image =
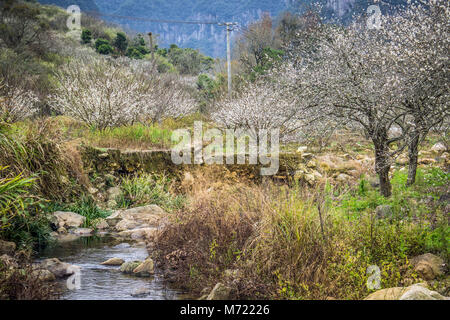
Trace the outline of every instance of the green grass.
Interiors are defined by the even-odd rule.
[[[83,135],[89,142],[99,147],[114,148],[146,148],[150,149],[159,148],[170,148],[171,144],[171,131],[160,127],[159,125],[149,125],[149,126],[138,123],[130,126],[124,126],[99,130],[95,128],[92,128],[84,132]]]
[[[148,204],[155,204],[170,212],[182,208],[185,203],[185,197],[180,195],[173,195],[170,191],[172,182],[169,177],[163,174],[142,174],[129,177],[125,177],[122,181],[121,186],[123,193],[122,197],[118,201],[119,207],[124,208],[147,205]]]
[[[110,211],[100,209],[92,198],[90,197],[83,196],[75,203],[67,207],[68,210],[86,217],[86,221],[85,222],[84,227],[95,227],[96,220],[101,219],[107,218],[111,213]]]
[[[401,224],[401,221],[413,221],[418,223],[423,226],[422,233],[422,245],[426,250],[442,254],[447,260],[450,256],[450,229],[448,221],[448,215],[446,215],[442,206],[446,205],[437,201],[442,193],[443,188],[449,185],[450,175],[439,168],[431,168],[427,169],[418,169],[417,173],[416,182],[413,186],[406,187],[407,173],[399,171],[395,172],[391,181],[393,189],[391,198],[384,198],[377,189],[370,188],[364,178],[360,181],[359,186],[356,190],[345,195],[340,203],[335,203],[338,207],[341,213],[352,221],[358,221],[364,214],[372,214],[377,206],[382,205],[391,205],[396,222]]]

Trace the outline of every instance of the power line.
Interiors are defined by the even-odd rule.
[[[185,24],[193,24],[214,25],[224,25],[227,23],[215,21],[189,21],[175,20],[153,19],[137,17],[109,14],[101,13],[93,11],[83,11],[83,13],[86,13],[95,16],[101,16],[114,18],[128,20],[157,23],[162,23]]]
[[[234,29],[234,27],[239,27],[238,23],[234,22],[203,21],[187,21],[173,20],[153,19],[136,17],[107,14],[97,12],[87,11],[83,12],[94,16],[98,16],[109,17],[118,19],[139,21],[144,22],[159,23],[182,24],[205,25],[213,25],[224,26],[226,27],[227,49],[227,62],[228,84],[228,92],[230,98],[231,96],[232,86],[231,63],[231,51],[230,34]],[[150,41],[152,40],[150,32]],[[153,56],[153,50],[152,53]]]

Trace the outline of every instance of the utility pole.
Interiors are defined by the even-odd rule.
[[[230,32],[233,31],[233,26],[237,24],[238,23],[231,22],[227,22],[225,23],[221,23],[218,25],[225,25],[227,34],[226,33],[227,43],[227,64],[228,84],[228,97],[231,98],[232,92],[232,83],[231,62],[231,41]]]
[[[152,60],[154,63],[155,58],[154,53],[154,48],[153,41],[152,32],[149,32],[148,34],[150,41],[150,47]]]

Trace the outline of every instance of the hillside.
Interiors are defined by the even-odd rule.
[[[269,13],[273,17],[277,17],[282,11],[289,11],[300,13],[310,8],[312,3],[320,2],[323,7],[322,15],[328,20],[338,20],[346,23],[350,21],[354,13],[363,13],[371,3],[366,0],[321,0],[317,1],[305,0],[245,0],[231,0],[227,1],[221,0],[208,1],[204,0],[187,1],[177,0],[129,0],[125,1],[117,0],[86,0],[79,2],[82,10],[99,12],[102,14],[140,18],[191,21],[209,21],[218,22],[230,21],[237,22],[243,27],[260,18],[263,13]],[[103,19],[118,23],[132,30],[144,33],[151,31],[159,35],[158,44],[166,47],[173,43],[179,46],[199,49],[205,54],[215,57],[224,57],[226,52],[226,34],[223,27],[214,25],[199,25],[170,23],[154,23],[104,16]],[[52,3],[66,8],[69,4],[70,0],[40,0],[41,3]],[[389,5],[396,5],[407,2],[403,0],[384,1],[381,8],[384,13]],[[233,34],[235,35],[241,30],[239,29]]]

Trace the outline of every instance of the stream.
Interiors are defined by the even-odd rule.
[[[148,252],[144,246],[133,246],[126,242],[118,244],[114,243],[110,237],[106,236],[93,236],[91,237],[83,237],[74,241],[59,243],[51,247],[46,248],[40,253],[39,260],[50,258],[57,258],[64,262],[81,267],[81,276],[80,274],[81,285],[79,289],[69,290],[65,290],[61,296],[62,300],[170,300],[183,299],[183,292],[169,288],[162,278],[162,275],[156,270],[155,276],[148,278],[143,278],[126,275],[121,273],[118,266],[105,266],[100,264],[111,258],[120,258],[126,261],[140,260],[143,261],[148,257]],[[135,297],[130,294],[145,289],[146,293]]]

